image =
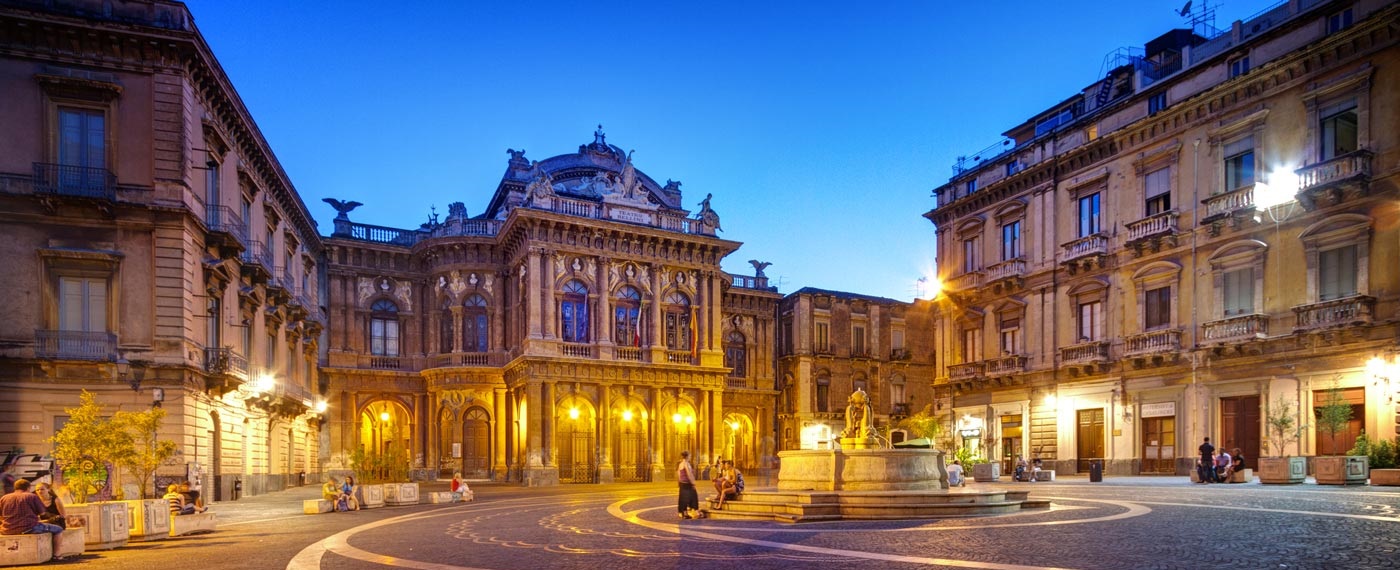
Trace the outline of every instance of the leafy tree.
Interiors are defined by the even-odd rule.
[[[119,412],[113,416],[111,422],[116,429],[124,433],[130,444],[129,448],[117,458],[117,463],[130,471],[140,483],[141,499],[151,498],[147,493],[151,486],[151,482],[157,469],[177,453],[177,445],[174,441],[158,439],[158,431],[167,413],[162,408],[154,407],[148,410],[137,412]]]
[[[123,456],[122,450],[127,440],[121,430],[113,429],[112,422],[102,416],[102,407],[96,403],[93,395],[84,389],[80,396],[80,406],[66,409],[69,419],[63,428],[48,440],[54,445],[52,455],[62,472],[64,481],[69,487],[78,503],[85,503],[106,481],[108,475],[105,467],[106,461],[113,461]]]
[[[1280,396],[1269,408],[1269,412],[1265,418],[1268,430],[1271,435],[1269,442],[1275,450],[1275,457],[1284,457],[1285,447],[1289,444],[1298,440],[1306,426],[1298,425],[1293,404]]]
[[[898,427],[907,431],[915,438],[927,438],[932,440],[938,437],[943,432],[943,426],[935,416],[935,411],[932,404],[928,404],[920,411],[897,422]]]
[[[1326,392],[1322,405],[1316,408],[1318,432],[1326,432],[1331,443],[1329,447],[1332,456],[1338,453],[1336,436],[1338,432],[1343,431],[1353,417],[1352,405],[1343,396],[1342,389],[1334,382],[1333,386]]]

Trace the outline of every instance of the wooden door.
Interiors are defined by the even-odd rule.
[[[1341,399],[1350,404],[1352,413],[1350,420],[1334,434],[1330,434],[1322,429],[1319,421],[1321,410],[1329,401],[1329,390],[1314,391],[1314,420],[1316,443],[1316,454],[1321,455],[1342,455],[1352,448],[1363,429],[1365,416],[1364,397],[1364,388],[1348,388],[1340,391]]]
[[[1102,408],[1078,411],[1077,434],[1077,472],[1088,472],[1091,460],[1104,458],[1104,412]]]
[[[1260,397],[1256,395],[1221,398],[1221,434],[1217,446],[1217,453],[1222,450],[1233,454],[1235,448],[1240,448],[1245,457],[1245,468],[1257,468],[1256,460],[1259,456],[1262,430],[1260,420]]]
[[[462,471],[464,478],[473,479],[484,479],[489,477],[490,459],[490,426],[485,411],[479,408],[473,408],[465,414],[463,422]]]
[[[1142,437],[1142,456],[1141,473],[1148,474],[1171,474],[1175,472],[1175,418],[1171,416],[1146,418],[1142,419],[1143,430]]]

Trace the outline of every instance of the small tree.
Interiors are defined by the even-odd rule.
[[[928,404],[920,411],[897,422],[898,427],[907,431],[915,438],[925,438],[933,440],[942,434],[943,427],[935,415],[935,411],[932,404]]]
[[[1284,457],[1285,449],[1287,445],[1300,439],[1301,433],[1305,427],[1298,424],[1296,418],[1296,414],[1293,404],[1280,396],[1270,407],[1266,422],[1271,437],[1269,442],[1275,450],[1275,457]]]
[[[117,463],[130,471],[140,483],[140,498],[145,499],[150,497],[147,492],[157,469],[177,453],[177,444],[172,441],[159,439],[158,432],[166,413],[162,408],[154,407],[148,410],[139,412],[119,412],[112,417],[113,427],[125,433],[130,445],[126,453],[121,454],[117,459]]]
[[[1341,388],[1334,382],[1333,386],[1327,391],[1322,405],[1316,408],[1317,418],[1317,428],[1319,432],[1328,434],[1330,455],[1336,455],[1338,451],[1337,433],[1345,429],[1353,416],[1352,406],[1344,397]]]
[[[114,429],[110,420],[102,417],[102,410],[91,393],[84,390],[80,396],[80,406],[64,410],[70,416],[65,426],[48,440],[54,445],[52,455],[77,503],[86,503],[89,496],[94,495],[107,480],[106,462],[122,456],[121,450],[125,440],[120,430]]]

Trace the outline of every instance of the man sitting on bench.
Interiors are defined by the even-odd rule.
[[[0,534],[5,535],[35,534],[42,533],[60,534],[65,530],[58,525],[41,522],[41,518],[47,510],[39,496],[29,491],[31,482],[21,478],[14,481],[14,491],[0,498]]]

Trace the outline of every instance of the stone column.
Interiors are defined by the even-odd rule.
[[[494,396],[493,401],[492,433],[493,441],[493,462],[491,480],[496,481],[503,481],[508,470],[507,464],[506,445],[509,428],[506,412],[506,390],[502,388],[495,388],[493,392]]]
[[[663,430],[661,422],[670,421],[670,418],[659,417],[662,412],[660,395],[661,391],[660,387],[652,386],[649,392],[650,401],[648,406],[654,412],[648,415],[648,437],[653,462],[651,467],[652,481],[664,481],[666,465],[669,459],[663,456],[664,452],[661,446],[661,434]]]
[[[714,453],[712,429],[712,391],[701,388],[700,395],[699,408],[696,412],[695,432],[695,439],[698,450],[694,458],[698,470],[701,464],[708,464],[714,457]]]
[[[543,338],[548,339],[555,339],[558,327],[558,320],[556,315],[558,302],[558,296],[554,285],[557,278],[556,265],[552,252],[544,251],[541,259],[542,269],[539,293],[542,299],[543,321]]]
[[[728,428],[724,424],[723,420],[724,416],[723,407],[723,394],[722,390],[712,390],[710,400],[710,410],[711,414],[709,418],[711,427],[710,433],[711,437],[713,454],[712,457],[716,457],[725,453],[725,437]]]
[[[696,308],[691,312],[690,317],[695,320],[695,336],[694,341],[696,348],[695,352],[696,356],[692,363],[699,363],[706,359],[701,356],[709,351],[709,345],[708,338],[711,325],[708,318],[709,308],[713,302],[709,285],[710,275],[705,272],[693,272],[693,278],[696,294],[696,298],[692,301]]]
[[[465,340],[463,337],[463,324],[464,308],[460,305],[455,305],[450,308],[452,323],[452,341],[451,351],[455,353],[459,353],[464,351]]]
[[[522,480],[526,486],[540,486],[557,484],[557,470],[553,470],[545,466],[546,451],[543,445],[544,419],[547,409],[544,400],[543,384],[537,381],[531,381],[526,386],[527,421],[526,434],[526,457],[522,475]]]
[[[425,467],[429,469],[431,474],[435,478],[440,475],[441,457],[440,425],[437,419],[440,415],[440,402],[437,394],[430,392],[423,396],[426,403],[427,416],[430,420],[425,422],[427,439],[427,448],[424,455]]]
[[[599,387],[599,393],[597,427],[597,433],[600,440],[599,446],[601,450],[598,467],[598,483],[610,483],[614,481],[614,467],[612,461],[611,437],[612,429],[612,423],[610,411],[610,394],[611,386],[605,384]],[[647,416],[653,417],[654,413]]]
[[[491,312],[490,333],[489,339],[490,343],[489,350],[494,351],[502,351],[506,349],[505,328],[505,280],[495,273],[486,277],[492,285],[489,290],[492,294],[490,310]]]
[[[611,281],[609,267],[611,260],[607,258],[597,258],[596,282],[600,284],[598,294],[598,298],[595,309],[597,317],[596,321],[600,324],[598,333],[595,338],[606,353],[603,357],[611,357],[613,343],[612,334],[613,319],[611,305],[611,292],[614,285]]]
[[[662,318],[662,298],[661,267],[657,264],[651,264],[651,278],[650,321],[648,328],[651,337],[650,346],[652,363],[666,363],[664,339],[664,324]]]
[[[711,354],[708,362],[703,363],[708,366],[723,366],[722,339],[723,301],[722,284],[718,273],[710,271],[708,280],[709,290],[708,300],[710,301],[709,312],[708,342]]]
[[[556,466],[557,452],[555,417],[555,391],[556,383],[552,381],[543,382],[543,399],[542,403],[543,415],[541,419],[543,424],[542,445],[544,452],[544,465],[549,466]]]
[[[522,299],[526,304],[528,315],[528,339],[543,339],[542,316],[540,302],[539,287],[538,283],[543,280],[541,265],[540,252],[533,248],[529,253],[524,281],[521,288],[525,293]]]

